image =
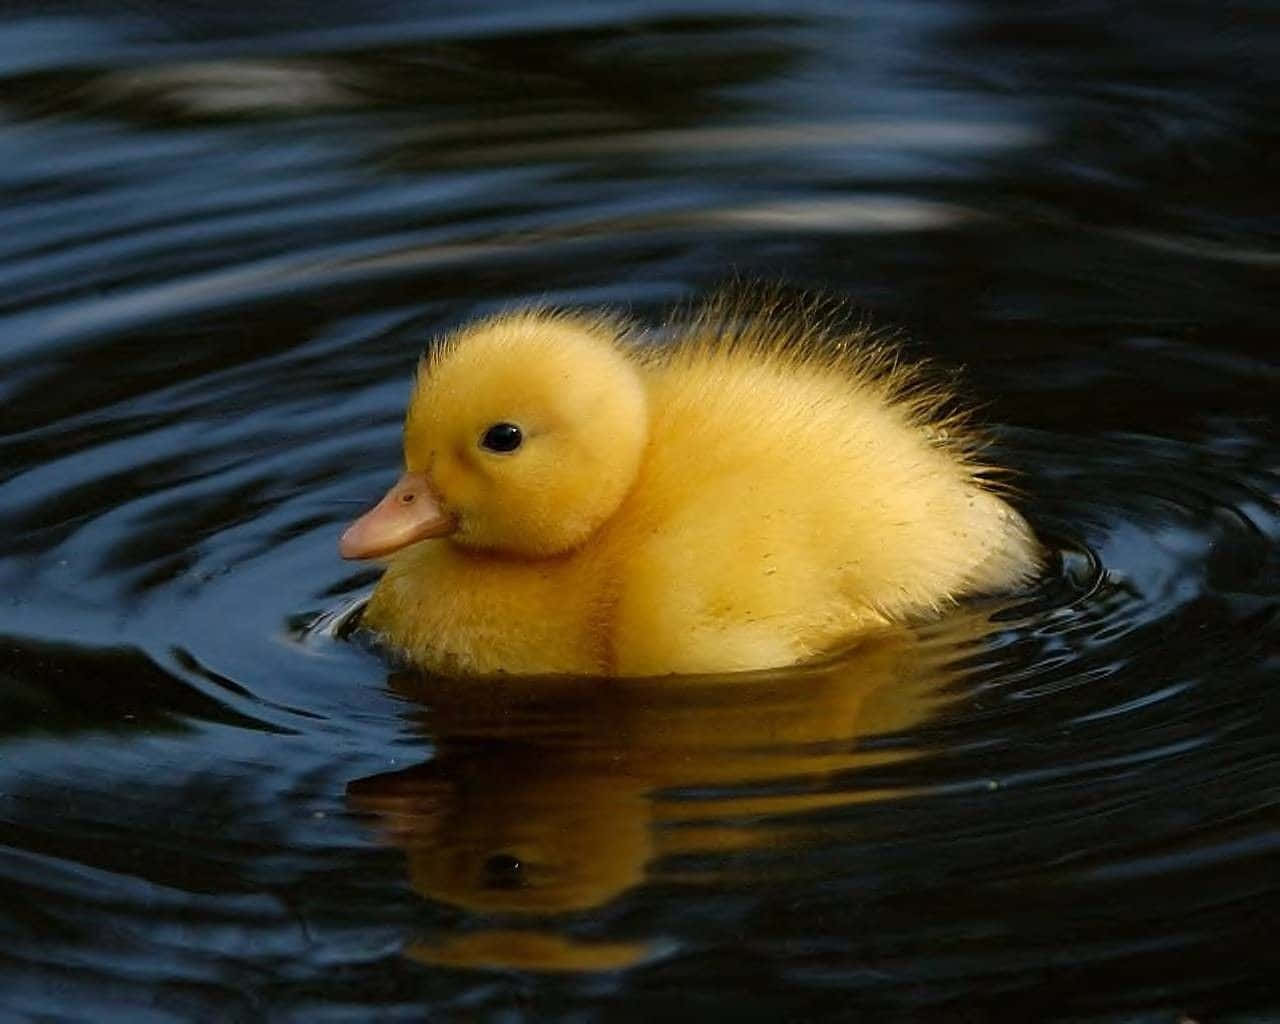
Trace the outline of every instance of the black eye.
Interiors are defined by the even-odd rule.
[[[522,433],[519,427],[514,424],[506,422],[502,422],[490,426],[483,435],[480,442],[481,447],[493,452],[504,453],[513,451],[519,447],[523,439]]]

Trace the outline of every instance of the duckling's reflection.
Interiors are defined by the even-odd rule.
[[[395,691],[422,702],[421,726],[436,747],[433,759],[413,768],[357,780],[347,790],[351,807],[374,814],[384,835],[408,854],[411,886],[423,896],[481,913],[522,916],[518,930],[473,932],[413,947],[409,954],[435,963],[591,970],[623,966],[646,955],[644,944],[582,944],[545,929],[548,916],[598,907],[648,879],[691,880],[661,867],[670,857],[789,845],[810,834],[794,814],[899,795],[859,787],[848,771],[904,760],[916,752],[901,742],[870,748],[864,738],[906,730],[927,718],[954,689],[964,648],[992,627],[975,615],[952,620],[924,635],[904,630],[874,637],[831,662],[797,669],[723,677],[599,680],[566,678],[451,680],[399,673],[389,680]]]

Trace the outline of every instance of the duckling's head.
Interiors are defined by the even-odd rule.
[[[421,361],[404,426],[405,473],[376,507],[348,528],[339,547],[347,558],[381,557],[425,538],[446,536],[463,547],[521,557],[549,557],[574,549],[614,513],[635,479],[649,432],[644,384],[619,343],[624,328],[615,321],[544,310],[534,310],[495,317],[469,326],[442,341]]]

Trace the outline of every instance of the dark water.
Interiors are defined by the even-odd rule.
[[[1277,455],[1280,19],[1273,4],[766,4],[321,2],[247,5],[29,0],[0,15],[0,1010],[3,1019],[925,1020],[1262,1021],[1280,1017],[1280,459]],[[431,335],[479,313],[528,298],[619,306],[652,319],[736,272],[828,288],[909,329],[919,351],[965,366],[1037,528],[1061,554],[1034,593],[865,646],[833,665],[733,680],[463,684],[397,674],[341,631],[341,615],[375,578],[337,560],[338,528],[396,475],[399,419],[415,354]]]

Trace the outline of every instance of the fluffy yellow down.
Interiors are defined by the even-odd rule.
[[[438,343],[420,366],[403,433],[406,470],[421,476],[450,525],[393,553],[366,610],[364,622],[413,663],[435,672],[636,675],[736,671],[791,664],[832,651],[868,630],[935,614],[965,595],[1004,591],[1028,580],[1039,566],[1039,549],[1024,520],[989,485],[972,436],[949,410],[953,400],[864,330],[840,333],[813,315],[717,300],[655,340],[616,320],[536,308],[477,322]],[[517,425],[523,442],[511,453],[488,452],[479,439],[497,422]]]

